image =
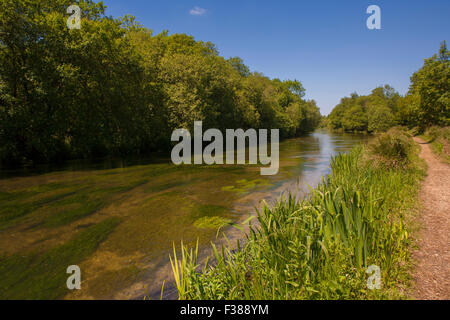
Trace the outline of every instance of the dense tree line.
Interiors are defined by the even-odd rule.
[[[382,132],[396,125],[402,125],[410,127],[416,127],[422,131],[426,128],[433,125],[444,126],[450,125],[450,53],[444,40],[438,53],[426,60],[422,68],[413,74],[411,78],[411,83],[408,93],[404,96],[400,96],[393,88],[388,85],[374,89],[370,95],[364,96],[359,96],[355,93],[348,97],[343,98],[326,119],[328,127],[334,130],[376,132]]]
[[[423,129],[432,125],[445,126],[450,126],[450,52],[447,48],[445,40],[441,45],[439,53],[425,60],[423,67],[412,75],[410,89],[406,96],[400,101],[399,108],[399,122],[404,125],[417,126]]]
[[[221,57],[212,42],[195,41],[193,37],[183,34],[169,35],[167,31],[155,36],[129,16],[119,19],[105,15],[105,5],[89,0],[0,0],[0,163],[16,163],[25,161],[42,162],[113,155],[140,154],[170,148],[170,135],[175,128],[192,128],[194,120],[202,120],[205,128],[279,128],[281,137],[290,137],[313,130],[320,122],[320,112],[314,101],[303,100],[305,91],[300,82],[271,79],[250,70],[239,57],[228,59]],[[75,3],[82,9],[81,29],[69,30],[66,25],[68,7]]]
[[[397,110],[397,106],[400,96],[392,87],[386,85],[383,87],[379,87],[373,90],[371,94],[366,96],[360,96],[354,92],[350,97],[343,97],[340,103],[334,108],[328,117],[328,126],[332,129],[336,130],[338,129],[349,132],[356,131],[365,131],[369,132],[384,131],[393,126],[395,122],[394,115]]]

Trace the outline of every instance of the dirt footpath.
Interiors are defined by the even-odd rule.
[[[418,217],[421,229],[419,232],[418,250],[413,255],[417,264],[414,275],[414,290],[413,294],[416,299],[450,299],[450,166],[439,161],[430,149],[430,145],[418,138],[414,140],[421,145],[421,149],[420,157],[426,161],[428,166],[427,176],[422,185],[420,193],[420,199],[422,206],[422,211],[419,217]]]

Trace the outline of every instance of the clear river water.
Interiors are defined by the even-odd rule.
[[[263,199],[269,204],[275,202],[284,192],[293,191],[300,195],[306,194],[308,186],[315,187],[330,170],[330,160],[332,156],[349,150],[357,144],[368,140],[365,135],[337,134],[318,130],[308,136],[285,140],[280,143],[280,172],[273,176],[261,176],[259,166],[231,165],[204,165],[176,166],[164,158],[131,162],[115,161],[85,164],[77,162],[57,170],[46,168],[39,170],[4,171],[0,172],[0,257],[6,261],[15,255],[38,256],[57,248],[56,253],[64,252],[64,245],[84,230],[112,217],[118,217],[120,222],[102,238],[101,242],[77,263],[82,271],[82,288],[68,293],[60,298],[73,299],[141,299],[146,295],[158,299],[163,280],[171,279],[171,271],[168,257],[176,244],[194,245],[198,239],[201,248],[208,248],[211,241],[216,241],[218,225],[226,225],[221,230],[229,233],[231,238],[238,238],[243,235],[236,228],[226,227],[229,222],[238,223],[253,215]],[[63,265],[67,255],[60,254],[48,265]],[[167,297],[174,297],[170,284],[167,288]],[[33,281],[33,274],[29,276],[22,281]]]

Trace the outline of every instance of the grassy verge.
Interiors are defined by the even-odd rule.
[[[175,281],[180,299],[382,299],[405,298],[409,275],[410,240],[407,219],[415,208],[420,179],[424,174],[422,164],[417,155],[418,149],[409,136],[397,129],[376,138],[369,146],[357,146],[349,154],[336,156],[332,162],[332,174],[325,178],[320,186],[312,190],[309,198],[299,201],[290,195],[281,200],[274,207],[264,206],[258,214],[258,223],[251,227],[244,245],[237,244],[236,249],[229,243],[222,244],[219,249],[213,245],[214,255],[200,266],[197,257],[198,250],[182,247],[180,259],[175,254],[172,260]],[[367,284],[370,275],[366,273],[367,266],[377,265],[381,271],[381,289],[369,290]]]
[[[422,139],[431,144],[431,148],[434,153],[440,157],[446,163],[450,164],[450,127],[432,127],[427,129],[423,135],[420,135]]]

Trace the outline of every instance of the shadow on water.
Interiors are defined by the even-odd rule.
[[[83,274],[82,289],[67,293],[63,298],[70,299],[140,299],[147,295],[154,299],[159,299],[162,282],[171,280],[171,270],[167,260],[175,243],[178,247],[181,241],[188,245],[194,245],[198,238],[203,254],[207,254],[210,242],[215,241],[217,228],[230,222],[241,222],[254,213],[263,199],[270,204],[277,200],[283,192],[290,191],[296,192],[301,196],[307,193],[308,185],[313,187],[320,183],[323,175],[329,174],[331,157],[341,152],[346,152],[356,144],[367,140],[367,136],[357,135],[331,134],[325,131],[318,131],[304,137],[286,140],[280,143],[280,170],[276,176],[261,176],[259,166],[206,165],[190,166],[174,166],[165,159],[138,159],[125,162],[72,163],[71,166],[48,172],[43,168],[35,172],[3,172],[0,181],[0,257],[9,264],[16,255],[41,255],[47,252],[64,252],[58,249],[90,228],[111,217],[119,218],[121,222],[100,241],[94,252],[76,263],[80,266]],[[229,227],[226,234],[232,241],[242,237],[242,233]],[[176,298],[176,292],[169,282],[165,290],[165,298]],[[27,281],[32,286],[36,280],[31,271],[29,277],[17,276],[20,281]],[[64,255],[54,260],[65,259]]]

